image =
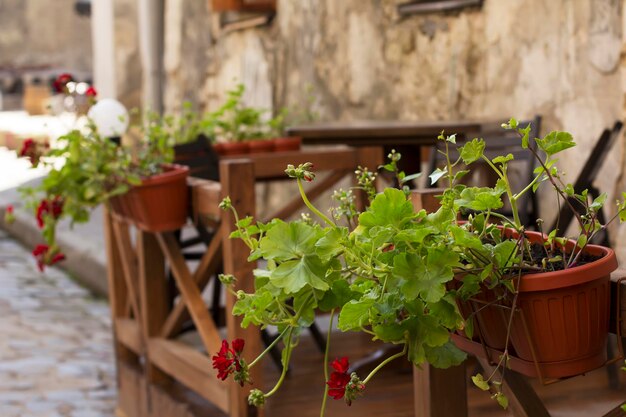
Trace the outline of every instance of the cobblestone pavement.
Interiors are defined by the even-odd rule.
[[[76,284],[63,272],[55,268],[48,268],[44,275],[39,272],[29,252],[0,231],[0,417],[113,417],[116,392],[109,309],[105,301],[93,299],[87,291]]]

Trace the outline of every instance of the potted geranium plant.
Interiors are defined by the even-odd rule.
[[[608,275],[617,265],[612,251],[589,244],[601,227],[596,216],[606,199],[605,194],[589,202],[586,193],[576,194],[570,185],[562,183],[554,155],[575,145],[572,136],[565,132],[551,132],[543,138],[528,138],[529,127],[520,127],[513,118],[504,127],[519,132],[521,147],[533,153],[539,162],[536,177],[519,192],[512,192],[507,170],[511,154],[489,159],[484,156],[484,141],[476,139],[460,147],[457,160],[450,160],[449,146],[455,146],[455,136],[439,135],[446,145],[447,167],[431,174],[431,180],[447,179],[447,186],[441,196],[441,207],[434,213],[414,210],[406,190],[388,188],[378,195],[373,187],[373,174],[361,169],[357,172],[360,185],[372,199],[364,212],[356,213],[351,190],[336,193],[339,204],[332,217],[320,212],[307,198],[302,184],[316,178],[311,165],[289,166],[285,173],[296,179],[303,201],[320,222],[316,223],[309,219],[287,222],[275,219],[266,224],[256,223],[249,217],[236,220],[237,229],[231,237],[243,240],[251,249],[250,260],[265,259],[267,267],[256,271],[255,293],[245,293],[236,289],[236,277],[220,276],[223,282],[230,285],[238,298],[232,313],[243,316],[242,326],[277,326],[279,335],[265,353],[280,341],[284,344],[282,373],[275,387],[265,393],[257,389],[250,392],[249,403],[259,406],[275,393],[284,380],[301,328],[310,326],[318,312],[330,313],[329,342],[336,314],[340,331],[364,332],[379,340],[401,346],[400,352],[386,359],[366,376],[348,373],[349,363],[347,356],[330,361],[327,348],[323,368],[327,386],[321,415],[327,398],[344,399],[348,405],[362,394],[371,378],[389,361],[404,357],[417,366],[427,363],[443,368],[458,364],[466,358],[451,337],[461,332],[469,340],[489,329],[480,323],[493,317],[481,317],[497,305],[508,311],[502,324],[503,336],[498,367],[504,368],[515,355],[528,362],[525,351],[530,343],[538,353],[532,359],[533,363],[547,364],[550,373],[559,352],[547,352],[541,341],[543,331],[529,326],[530,341],[520,333],[520,322],[533,320],[533,313],[527,306],[536,302],[532,297],[545,289],[537,290],[538,281],[548,280],[558,290],[570,283],[578,293],[589,290],[602,300],[603,291],[608,291]],[[586,212],[578,217],[581,232],[573,239],[558,238],[557,231],[530,233],[520,224],[516,202],[523,193],[533,192],[545,181],[553,188],[561,201],[574,196]],[[577,321],[581,334],[591,336],[592,340],[581,340],[594,352],[566,352],[566,361],[575,365],[558,376],[566,376],[587,371],[601,365],[608,329],[608,303],[597,302],[591,306],[595,329],[588,333],[590,324]],[[222,380],[232,374],[242,386],[248,379],[248,369],[258,363],[258,357],[248,364],[244,359],[244,341],[234,340],[231,345],[224,340],[222,349],[213,356],[213,363]],[[469,187],[457,182],[468,171],[463,167],[478,161],[486,162],[500,178],[494,187]],[[506,408],[508,401],[501,391],[496,372],[486,378],[479,374],[473,377],[474,383]],[[513,219],[506,218],[495,211],[503,205],[504,198],[513,206]],[[615,217],[626,220],[625,203],[620,201]],[[224,209],[233,209],[227,197],[221,204]],[[589,270],[599,266],[595,279],[590,279]],[[527,144],[533,139],[544,156]],[[466,210],[473,212],[466,220],[459,220]],[[572,271],[573,277],[554,277]],[[401,184],[408,176],[398,175]],[[595,357],[591,362],[585,361],[587,356]],[[563,345],[571,340],[564,336]],[[474,302],[483,307],[472,308]]]
[[[39,146],[33,143],[25,143],[20,155],[27,156],[33,165],[42,164],[49,168],[48,174],[37,187],[22,189],[27,206],[34,210],[45,243],[37,246],[33,252],[42,271],[45,265],[51,265],[65,259],[55,240],[57,224],[63,219],[69,219],[72,223],[82,223],[88,221],[92,209],[101,204],[110,204],[114,212],[131,219],[138,227],[153,231],[178,229],[186,220],[186,182],[188,168],[171,164],[173,153],[169,134],[163,128],[162,123],[150,118],[143,129],[144,135],[134,156],[129,148],[119,146],[112,141],[99,135],[95,126],[91,124],[84,131],[73,130],[59,138],[56,146],[51,148]],[[143,200],[157,196],[157,203]],[[162,190],[164,184],[168,189]]]
[[[242,99],[245,89],[244,84],[240,84],[227,92],[227,99],[221,107],[207,116],[207,125],[211,127],[212,133],[219,142],[215,145],[219,154],[230,155],[242,154],[250,152],[264,152],[273,150],[273,143],[267,139],[267,127],[263,117],[265,110],[247,106],[243,104]]]

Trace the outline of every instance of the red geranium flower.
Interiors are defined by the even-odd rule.
[[[346,385],[350,382],[350,377],[347,372],[349,368],[349,362],[347,357],[342,357],[331,362],[331,366],[335,371],[331,373],[329,380],[325,383],[329,386],[328,395],[336,400],[344,398]]]
[[[242,351],[244,347],[244,340],[240,339],[234,339],[232,343],[232,349],[229,347],[229,343],[225,340],[224,340],[218,353],[212,357],[212,367],[218,370],[217,379],[225,380],[230,374],[234,374],[234,378],[242,387],[245,382],[250,382],[250,379],[247,365],[241,356]]]
[[[30,156],[33,152],[36,147],[36,143],[35,142],[32,138],[29,138],[23,141],[22,146],[19,152],[19,156],[21,157]]]
[[[38,244],[32,252],[33,256],[36,258],[37,262],[38,269],[42,272],[44,271],[44,266],[51,266],[65,259],[65,255],[57,250],[51,250],[49,246],[42,244]]]
[[[36,217],[39,228],[43,228],[45,223],[45,216],[48,215],[52,216],[53,219],[57,219],[61,216],[63,209],[63,201],[60,196],[56,196],[50,200],[42,200],[37,208]]]
[[[12,205],[8,205],[5,209],[4,220],[6,224],[11,224],[15,221],[14,208]]]
[[[71,74],[67,73],[61,73],[53,83],[53,88],[55,92],[59,93],[63,93],[65,92],[66,84],[71,81],[73,81],[73,77]]]
[[[33,166],[37,166],[39,160],[43,154],[42,149],[49,149],[49,143],[39,143],[32,139],[33,138],[29,138],[23,141],[22,146],[18,154],[21,157],[27,157],[30,161]]]
[[[91,86],[86,90],[85,94],[87,97],[91,97],[93,98],[97,96],[97,90],[92,86]]]

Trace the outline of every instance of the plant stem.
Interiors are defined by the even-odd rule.
[[[289,332],[287,336],[287,340],[286,344],[285,349],[288,349],[287,353],[285,356],[283,365],[281,375],[275,386],[268,392],[264,395],[266,398],[271,396],[276,393],[281,386],[284,381],[288,368],[290,360],[292,349],[291,341],[293,332],[293,327],[288,327]]]
[[[407,351],[407,344],[405,343],[402,351],[389,357],[382,362],[375,368],[371,371],[369,375],[361,382],[366,385],[373,376],[381,369],[386,365],[392,361],[405,355]]]
[[[280,334],[280,335],[276,337],[268,347],[259,355],[248,365],[248,368],[251,368],[263,357],[283,338],[286,333],[291,327],[286,327]]]
[[[333,322],[335,311],[335,309],[332,309],[330,315],[329,327],[327,332],[327,336],[325,349],[324,360],[324,372],[325,382],[327,381],[329,380],[328,369],[329,347],[330,345],[332,326],[333,328]],[[324,417],[329,388],[328,384],[325,383],[325,387],[323,397],[322,404],[320,412],[320,417]]]
[[[301,178],[296,178],[300,194],[303,201],[308,208],[330,226],[335,226],[334,222],[325,215],[318,210],[309,200],[304,190]]]

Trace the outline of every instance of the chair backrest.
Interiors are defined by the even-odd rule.
[[[215,181],[219,181],[219,159],[206,136],[200,135],[195,141],[174,146],[175,155],[174,162],[181,165],[187,165],[190,169],[190,176]]]
[[[518,178],[519,186],[528,184],[534,177],[535,159],[529,151],[521,148],[519,135],[515,132],[503,129],[500,123],[489,123],[481,126],[481,135],[485,142],[485,148],[484,155],[491,159],[500,155],[512,154],[515,158],[509,165],[509,172],[518,174],[510,176]],[[520,220],[524,226],[533,226],[538,214],[538,204],[534,193],[525,193],[518,201]],[[468,184],[484,186],[493,186],[497,179],[494,172],[486,165],[477,162],[472,166],[471,175],[463,181]],[[531,125],[529,146],[535,148],[536,144],[533,139],[539,136],[541,125],[541,116],[537,115],[533,119],[520,121],[519,125],[523,127]],[[429,172],[433,171],[445,162],[443,156],[436,150],[440,149],[435,147],[431,151]],[[455,148],[450,155],[454,159],[458,158],[458,153]],[[510,215],[510,209],[504,209],[503,214]],[[462,145],[464,140],[457,140],[457,144]],[[519,187],[513,185],[514,191],[519,191]],[[436,146],[444,146],[439,144]]]
[[[618,120],[614,123],[613,127],[604,129],[591,152],[584,165],[574,184],[574,192],[579,193],[586,189],[589,190],[591,196],[597,197],[599,193],[593,184],[607,156],[620,134],[623,126],[622,122]],[[574,217],[574,214],[568,205],[563,203],[550,231],[558,227],[560,231],[565,231]],[[609,244],[609,240],[605,230],[602,241],[597,243]],[[603,216],[599,219],[602,223],[604,217],[602,211],[599,216]],[[578,205],[574,204],[575,208]]]

